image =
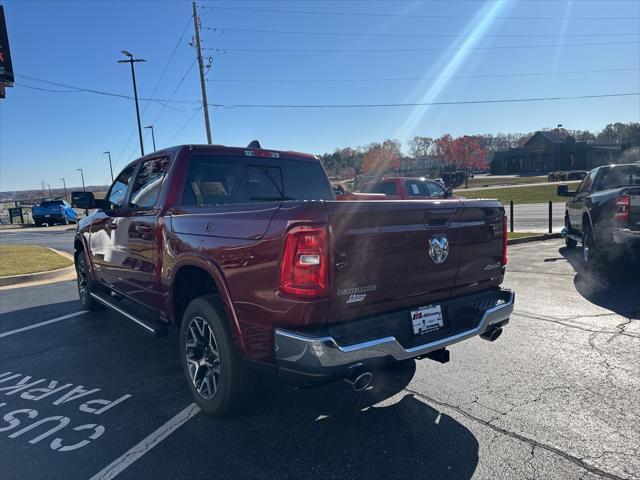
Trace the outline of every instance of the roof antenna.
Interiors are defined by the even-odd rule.
[[[251,141],[247,147],[247,148],[260,149],[261,149],[261,146],[258,140],[255,140]]]

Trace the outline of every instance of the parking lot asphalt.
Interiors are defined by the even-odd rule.
[[[38,245],[45,246],[69,253],[73,253],[73,240],[75,232],[75,225],[63,226],[2,230],[0,232],[0,245],[5,244]]]
[[[512,246],[505,286],[516,289],[516,310],[500,339],[492,344],[476,338],[451,347],[451,361],[444,366],[428,360],[410,362],[395,369],[376,372],[373,390],[356,394],[344,382],[313,389],[297,389],[274,380],[265,380],[250,411],[229,419],[211,419],[194,408],[179,366],[176,333],[160,339],[151,338],[124,318],[110,311],[79,313],[74,281],[0,292],[0,475],[1,479],[139,478],[402,478],[493,479],[498,478],[617,479],[640,478],[640,274],[634,266],[610,279],[580,270],[579,251],[568,252],[559,240]]]

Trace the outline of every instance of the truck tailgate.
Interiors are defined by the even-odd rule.
[[[328,220],[333,243],[331,247],[333,256],[330,311],[330,321],[346,320],[360,315],[377,313],[425,301],[431,298],[446,299],[455,285],[460,264],[462,239],[458,221],[463,209],[463,202],[458,199],[439,201],[363,201],[327,202]],[[430,257],[429,248],[431,239],[446,237],[448,241],[449,255],[439,264]]]

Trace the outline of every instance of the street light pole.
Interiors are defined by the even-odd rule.
[[[49,193],[49,197],[51,201],[52,197],[52,196],[50,184],[47,184],[48,189]]]
[[[150,126],[143,127],[146,129],[150,129],[151,130],[153,147],[154,153],[156,150],[155,138],[154,133],[154,126],[152,125]]]
[[[61,177],[60,180],[63,182],[64,194],[65,201],[67,201],[67,192],[65,179]]]
[[[556,171],[559,171],[560,169],[560,143],[558,143],[557,146],[557,160]],[[557,127],[558,135],[558,139],[560,138],[559,133],[560,133],[560,129],[563,125],[562,124],[558,124]]]
[[[141,155],[144,156],[144,148],[142,136],[142,130],[141,126],[139,105],[137,91],[136,79],[135,74],[134,63],[147,61],[143,59],[135,59],[131,53],[123,50],[124,51],[120,51],[129,58],[126,60],[118,60],[118,63],[130,63],[131,69],[135,102],[137,119],[137,123],[139,135],[139,139],[140,145]]]
[[[110,168],[111,179],[112,183],[114,179],[113,175],[112,164],[111,158],[110,151],[106,151],[102,153],[108,155],[109,164]]]
[[[83,170],[82,168],[78,168],[77,171],[80,171],[81,175],[83,190],[84,191],[86,191],[85,183],[84,181]]]

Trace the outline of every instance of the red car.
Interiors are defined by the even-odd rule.
[[[291,152],[264,150],[255,142],[245,149],[211,145],[181,146],[155,152],[131,163],[120,173],[102,201],[87,192],[73,192],[75,207],[95,210],[80,221],[74,243],[80,302],[83,309],[112,308],[153,335],[166,334],[170,325],[178,326],[181,359],[187,384],[197,404],[208,414],[225,415],[248,405],[257,372],[270,373],[304,386],[348,378],[357,390],[367,387],[377,366],[414,358],[429,358],[442,362],[448,361],[448,345],[476,336],[495,341],[513,310],[514,292],[500,288],[506,265],[506,225],[502,204],[493,200],[464,200],[451,197],[437,201],[336,201],[325,170],[315,156]]]
[[[387,199],[400,199],[407,200],[452,198],[452,192],[441,184],[433,180],[427,179],[423,177],[418,178],[414,177],[384,177],[376,181],[365,184],[361,190],[363,194],[384,194]],[[378,199],[375,196],[368,199]]]

